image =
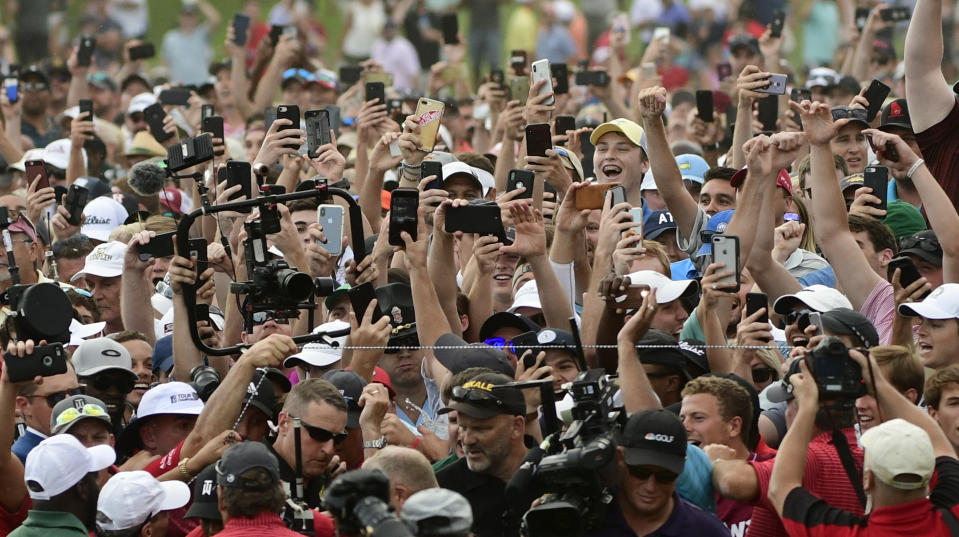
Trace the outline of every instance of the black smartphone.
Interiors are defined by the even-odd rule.
[[[746,294],[746,315],[750,316],[765,307],[767,310],[758,320],[758,322],[769,323],[768,312],[769,305],[768,302],[768,297],[765,293],[757,292],[751,292]]]
[[[385,95],[385,86],[383,82],[367,82],[365,85],[364,101],[378,100],[380,104],[386,104]]]
[[[362,319],[372,300],[376,298],[375,289],[369,280],[348,290],[347,294],[350,300],[355,315],[358,322]],[[377,321],[383,316],[378,304],[371,317],[372,323]]]
[[[458,31],[458,22],[456,12],[444,14],[441,19],[441,26],[444,44],[451,45],[459,44]]]
[[[491,69],[489,77],[490,82],[494,83],[501,89],[505,89],[505,75],[503,69]]]
[[[216,115],[215,108],[214,104],[203,104],[201,107],[201,120]]]
[[[276,46],[280,37],[283,33],[285,27],[281,25],[271,25],[269,35],[270,42],[274,48]]]
[[[575,74],[574,81],[577,86],[593,86],[604,87],[609,85],[609,74],[605,71],[582,71]]]
[[[315,159],[318,155],[318,147],[332,143],[332,139],[330,133],[331,127],[329,113],[325,108],[321,110],[308,110],[305,114],[305,123],[307,138],[307,156]]]
[[[551,74],[555,81],[553,85],[553,91],[556,95],[569,93],[569,81],[567,63],[554,63],[550,62],[550,68]]]
[[[512,169],[508,171],[506,191],[511,192],[523,186],[526,190],[522,193],[513,199],[527,199],[532,197],[534,181],[534,172],[528,170]]]
[[[345,86],[351,86],[358,82],[361,78],[362,72],[362,67],[357,65],[345,65],[340,67],[339,72],[339,81]]]
[[[67,219],[68,223],[75,226],[82,225],[81,214],[88,200],[89,192],[87,188],[74,184],[72,184],[67,191],[64,206],[70,215]]]
[[[87,67],[91,65],[91,61],[95,50],[96,42],[96,37],[84,35],[80,37],[77,53],[77,65],[83,67]]]
[[[38,376],[46,377],[67,373],[67,356],[61,343],[35,346],[33,353],[27,356],[17,357],[4,352],[4,364],[9,382],[20,382],[30,380]]]
[[[201,132],[208,132],[212,134],[213,138],[219,138],[221,141],[224,140],[224,126],[223,117],[214,115],[203,119],[201,123]]]
[[[777,38],[781,37],[784,26],[785,18],[785,13],[782,9],[774,11],[772,20],[769,25],[770,33],[770,38]]]
[[[198,277],[208,268],[207,245],[206,239],[200,238],[189,240],[189,247],[188,258],[196,257],[197,261],[196,268],[196,273]]]
[[[711,90],[696,90],[696,98],[698,117],[705,122],[710,123],[714,121],[714,111],[713,94]]]
[[[417,240],[417,229],[418,225],[417,214],[419,203],[419,190],[410,188],[397,188],[391,192],[390,215],[388,237],[389,245],[404,246],[405,244],[401,236],[401,231],[406,231],[413,240]]]
[[[246,200],[252,199],[252,171],[250,162],[236,161],[228,161],[226,165],[227,189],[236,185],[241,185],[240,191],[230,197],[228,201],[232,201],[237,200],[244,196]],[[249,212],[248,208],[245,212]]]
[[[134,46],[129,48],[129,56],[131,61],[153,58],[156,54],[154,45],[151,43],[144,43],[139,45]]]
[[[887,280],[892,281],[894,273],[897,268],[901,270],[900,279],[900,284],[902,288],[907,287],[922,277],[912,259],[907,256],[901,256],[890,260],[887,269]],[[932,291],[928,291],[919,298],[925,298]]]
[[[794,102],[800,103],[806,100],[812,100],[811,90],[803,88],[792,88],[790,92],[790,100]]]
[[[482,235],[493,235],[502,239],[506,236],[501,217],[501,210],[495,202],[483,201],[479,203],[474,202],[464,206],[449,207],[446,214],[445,229],[448,233],[459,231],[466,233],[474,233]]]
[[[549,123],[533,123],[526,126],[526,133],[527,155],[533,156],[546,157],[546,150],[553,148],[552,147],[551,131]]]
[[[859,32],[862,32],[868,19],[871,9],[868,7],[856,7],[854,14],[854,18],[855,24]]]
[[[612,187],[608,190],[607,194],[611,199],[611,206],[616,206],[617,204],[624,203],[627,201],[625,188],[621,185],[617,185]]]
[[[722,81],[732,75],[732,65],[728,62],[723,62],[718,64],[716,68],[719,81]]]
[[[93,101],[89,99],[79,99],[79,112],[81,115],[86,112],[87,114],[85,121],[93,121],[94,117],[93,105]]]
[[[339,106],[333,105],[327,105],[323,108],[328,112],[330,124],[336,138],[338,138],[340,134],[340,126],[342,123],[341,111]]]
[[[233,19],[234,39],[234,43],[239,46],[245,46],[247,42],[247,33],[250,23],[250,18],[246,14],[240,13],[236,13]]]
[[[154,138],[159,142],[163,142],[174,136],[174,133],[169,133],[164,131],[164,121],[167,115],[163,107],[160,103],[154,103],[143,110],[144,115],[144,119],[147,123]]]
[[[778,96],[769,96],[767,97],[758,99],[758,119],[762,125],[763,131],[770,132],[777,132],[778,104]]]
[[[40,177],[36,189],[39,190],[50,186],[47,173],[46,165],[43,160],[31,160],[25,162],[25,174],[28,183],[32,183],[39,174]]]
[[[880,16],[883,21],[890,22],[908,21],[911,16],[911,10],[907,7],[891,7],[880,10]]]
[[[163,90],[158,97],[159,104],[183,106],[188,105],[191,91],[186,88],[173,88],[171,89]]]
[[[891,90],[891,88],[877,79],[873,79],[870,84],[864,96],[868,103],[866,121],[870,123],[875,119],[876,115],[880,112],[884,102]]]
[[[880,199],[880,203],[871,205],[877,209],[886,210],[887,204],[888,168],[884,166],[867,166],[864,171],[863,176],[864,181],[863,186],[872,188],[872,194]]]
[[[276,119],[287,119],[292,123],[281,128],[278,130],[299,129],[300,125],[300,113],[298,105],[291,105],[283,104],[276,107]],[[297,149],[300,147],[294,144],[290,144],[285,147],[292,149]]]
[[[158,234],[151,238],[149,242],[145,244],[141,244],[137,246],[138,256],[140,260],[145,262],[154,257],[159,258],[168,257],[174,255],[174,244],[173,242],[176,231],[166,233]]]
[[[442,170],[443,164],[438,161],[423,161],[421,164],[421,176],[425,178],[434,174],[436,178],[428,183],[425,188],[425,190],[436,189],[441,189],[444,178]]]
[[[556,135],[559,136],[565,135],[568,131],[572,131],[576,129],[576,117],[569,115],[560,115],[555,118],[554,128]]]

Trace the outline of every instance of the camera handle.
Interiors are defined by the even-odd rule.
[[[357,265],[366,257],[361,208],[346,190],[320,185],[316,189],[284,194],[272,194],[261,196],[255,199],[232,202],[207,208],[203,207],[181,217],[177,230],[176,236],[178,251],[189,252],[189,235],[190,229],[197,218],[215,213],[255,207],[265,207],[292,200],[334,196],[342,198],[348,203],[354,255]],[[182,298],[186,306],[191,338],[196,348],[208,356],[225,356],[241,352],[252,344],[240,344],[223,348],[211,348],[202,341],[196,324],[197,320],[195,309],[197,285],[193,284],[183,284]],[[322,340],[326,336],[333,338],[348,334],[349,328],[343,330],[320,333],[307,334],[294,337],[293,341],[299,344]],[[15,274],[11,265],[11,275]],[[12,249],[8,248],[11,258]]]
[[[8,262],[8,269],[10,276],[12,285],[16,285],[20,284],[19,268],[16,264],[13,248],[13,244],[9,230],[5,226],[2,230],[2,238]]]
[[[522,382],[512,382],[506,385],[519,389],[540,389],[542,411],[545,429],[542,434],[544,438],[552,434],[560,431],[559,423],[556,411],[553,389],[553,381],[548,379],[541,379]]]

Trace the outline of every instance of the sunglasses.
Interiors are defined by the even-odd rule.
[[[667,470],[658,470],[654,471],[642,466],[627,466],[628,471],[633,478],[644,481],[653,476],[658,483],[663,484],[667,484],[675,482],[678,478],[679,475]]]
[[[763,383],[768,381],[774,377],[775,372],[772,368],[766,367],[760,367],[751,369],[751,374],[753,382],[758,383]]]
[[[812,310],[806,309],[796,311],[792,311],[784,315],[785,323],[787,325],[796,323],[801,316],[806,315],[813,312]]]
[[[48,89],[48,84],[41,82],[22,82],[19,87],[25,91],[42,91]]]
[[[844,107],[836,107],[831,110],[831,114],[834,121],[842,119],[849,119],[866,121],[867,115],[867,111],[864,109]]]
[[[492,392],[473,388],[464,388],[461,386],[455,386],[452,391],[452,398],[454,401],[478,404],[483,405],[487,405],[491,403],[497,406],[503,406],[503,401]]]
[[[930,237],[919,237],[912,236],[902,238],[899,244],[900,250],[919,249],[924,251],[941,255],[941,247],[938,240]]]
[[[51,408],[68,397],[76,395],[83,395],[86,391],[81,387],[45,395],[35,395],[25,396],[28,398],[34,398],[41,397],[45,398]]]
[[[262,311],[260,312],[255,312],[252,317],[254,325],[258,325],[263,324],[272,319],[276,324],[289,324],[289,319],[275,312],[269,311]]]
[[[307,432],[312,439],[320,443],[325,443],[333,439],[334,444],[338,445],[345,441],[349,433],[343,432],[336,433],[320,427],[311,425],[300,419],[300,424]],[[299,419],[291,415],[290,415],[290,419]]]
[[[108,415],[105,409],[103,409],[100,405],[92,404],[85,404],[81,409],[69,408],[60,413],[56,419],[56,425],[58,426],[72,422],[80,418],[87,417],[99,417]]]
[[[97,391],[102,392],[108,391],[111,386],[117,388],[119,392],[125,394],[129,393],[133,390],[136,380],[132,380],[125,376],[121,377],[119,376],[99,374],[85,379],[85,384],[94,387]]]
[[[484,341],[485,344],[496,348],[502,350],[508,350],[514,354],[518,353],[517,352],[512,339],[507,339],[500,337],[492,337],[494,338],[489,338]]]

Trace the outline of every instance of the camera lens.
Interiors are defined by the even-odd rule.
[[[284,269],[277,272],[276,276],[281,290],[283,294],[296,300],[305,300],[309,298],[313,291],[313,279],[307,274],[288,269]]]
[[[41,359],[42,364],[46,367],[51,367],[53,363],[53,358],[49,355],[44,355]]]

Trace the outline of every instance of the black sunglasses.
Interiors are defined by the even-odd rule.
[[[924,251],[941,255],[941,246],[937,238],[909,236],[901,239],[899,243],[900,250],[919,249]]]
[[[289,324],[289,319],[286,317],[272,311],[261,311],[259,312],[253,312],[252,318],[254,325],[258,325],[263,324],[272,319],[276,324]]]
[[[112,386],[116,387],[120,393],[126,394],[131,392],[135,386],[135,381],[126,376],[108,375],[98,374],[91,377],[87,377],[83,381],[86,385],[91,386],[100,392],[105,392]]]
[[[761,367],[757,368],[751,368],[751,374],[753,382],[758,383],[763,383],[768,381],[774,377],[775,372],[772,368],[766,367]]]
[[[30,395],[25,397],[32,398],[41,397],[45,398],[48,404],[51,408],[68,397],[76,395],[83,395],[86,391],[81,387],[45,395]]]
[[[666,470],[658,470],[654,471],[642,466],[626,466],[631,476],[637,479],[645,481],[652,475],[659,484],[667,484],[675,482],[678,478],[679,474]]]
[[[835,107],[831,110],[831,114],[834,121],[842,119],[849,119],[866,121],[867,117],[867,111],[864,109],[844,107]]]
[[[321,427],[309,425],[300,418],[300,424],[307,432],[312,439],[323,444],[333,439],[334,444],[338,445],[345,441],[349,433],[343,432],[335,433]],[[291,415],[291,419],[298,419]]]
[[[812,310],[806,309],[796,311],[792,311],[784,315],[785,323],[787,325],[796,323],[801,316],[806,315],[813,312]]]
[[[503,401],[492,392],[484,390],[472,388],[465,388],[461,386],[455,386],[452,391],[452,397],[454,401],[478,404],[494,404],[498,406],[503,406]]]

